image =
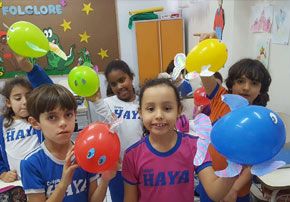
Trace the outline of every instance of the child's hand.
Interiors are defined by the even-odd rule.
[[[122,161],[120,157],[119,158],[119,159],[115,164],[110,170],[107,170],[101,173],[102,175],[102,179],[106,181],[110,181],[112,179],[116,176],[116,172],[120,169],[120,166]]]
[[[88,101],[95,102],[100,99],[101,99],[100,87],[97,92],[93,95],[89,97],[85,97],[86,100]]]
[[[75,170],[78,166],[74,160],[72,163],[72,158],[74,155],[74,146],[72,146],[72,147],[68,152],[65,159],[65,163],[63,167],[63,171],[62,176],[60,183],[64,186],[67,187],[70,183],[71,185],[73,175]]]
[[[33,69],[33,64],[30,62],[29,62],[27,58],[19,55],[14,52],[13,51],[13,55],[16,60],[17,64],[17,65],[22,71],[29,72]]]
[[[215,32],[211,32],[209,33],[197,33],[193,34],[193,36],[197,36],[200,37],[199,42],[200,42],[206,39],[216,38],[217,39],[218,38]]]
[[[1,177],[1,180],[7,183],[16,181],[17,177],[17,175],[16,170],[11,170],[13,171],[4,172],[2,173],[0,177]]]

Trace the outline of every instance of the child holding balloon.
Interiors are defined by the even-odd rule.
[[[117,132],[120,140],[121,146],[121,151],[120,155],[122,159],[123,157],[124,151],[131,145],[136,142],[142,138],[142,123],[139,116],[138,109],[138,96],[136,96],[135,91],[133,87],[133,77],[134,75],[131,71],[129,67],[124,61],[120,60],[114,60],[107,65],[105,72],[105,76],[114,94],[113,96],[102,99],[99,92],[93,96],[86,98],[89,101],[93,101],[97,115],[97,120],[101,122],[110,122],[111,120],[112,114],[118,118],[122,119],[122,123],[121,123]],[[121,175],[121,171],[118,171],[116,177],[112,179],[109,185],[111,196],[113,202],[123,202],[124,198],[124,187],[123,180]]]
[[[198,166],[193,164],[197,151],[197,144],[198,138],[193,136],[175,131],[175,124],[182,111],[182,107],[178,91],[171,81],[167,79],[162,78],[151,80],[145,83],[140,92],[139,112],[145,126],[149,133],[146,137],[128,148],[124,156],[122,174],[125,181],[125,202],[144,201],[165,201],[169,202],[182,201],[194,201],[194,171],[197,173],[201,181],[206,185],[206,189],[212,199],[219,201],[224,197],[234,182],[236,178],[220,178],[215,175],[211,165],[211,159],[208,152]],[[207,124],[204,120],[201,124],[211,126],[209,119],[207,117]]]
[[[34,128],[42,131],[45,138],[44,142],[21,161],[21,168],[23,188],[30,202],[53,201],[103,201],[106,193],[108,184],[111,178],[115,175],[116,171],[105,171],[101,178],[99,186],[97,183],[97,175],[85,171],[77,165],[77,163],[73,160],[74,152],[73,144],[70,139],[74,130],[77,105],[75,98],[69,90],[62,86],[55,84],[45,84],[33,90],[30,95],[27,101],[28,112],[30,116],[29,121]]]
[[[26,96],[32,91],[33,87],[27,79],[23,77],[16,77],[6,81],[0,93],[4,96],[5,102],[5,106],[3,109],[3,114],[0,118],[1,127],[0,143],[1,156],[0,161],[0,179],[6,182],[13,182],[21,177],[20,168],[20,162],[26,155],[40,144],[43,140],[41,131],[34,129],[27,120],[28,114],[26,107]],[[44,75],[42,80],[38,80],[34,86],[40,85],[44,83],[53,83],[39,66],[33,65],[24,57],[14,54],[18,67],[27,72],[27,76],[29,77],[37,71]]]
[[[239,95],[247,99],[250,105],[258,105],[265,106],[269,100],[268,90],[271,83],[271,77],[267,70],[262,63],[257,60],[249,59],[242,59],[230,67],[226,81],[227,90],[217,82],[214,76],[201,77],[203,85],[208,97],[211,101],[211,113],[210,118],[213,124],[221,117],[230,112],[230,108],[221,99],[222,95],[230,93]],[[223,201],[233,201],[244,202],[249,201],[249,193],[252,182],[252,175],[249,168],[245,168]],[[227,166],[226,159],[216,151],[211,144],[209,148],[213,163],[213,168],[216,170],[224,170]],[[200,184],[197,189],[199,192],[201,202],[205,202],[211,201],[208,197],[203,188],[203,184]],[[194,36],[199,36],[201,41],[208,38],[216,38],[215,32],[207,34],[197,34]]]

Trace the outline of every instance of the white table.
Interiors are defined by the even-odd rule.
[[[18,180],[10,183],[6,183],[1,180],[0,181],[0,189],[11,185],[18,186],[22,186],[21,180]]]
[[[277,201],[276,200],[276,197],[279,191],[283,190],[290,189],[290,168],[283,168],[275,170],[275,171],[258,178],[262,185],[269,189],[273,191],[271,197],[270,201],[273,202]]]

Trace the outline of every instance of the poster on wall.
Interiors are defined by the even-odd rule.
[[[250,31],[254,33],[261,32],[269,33],[271,31],[273,18],[273,7],[271,6],[252,6],[251,8],[252,13],[251,14],[252,17]]]
[[[290,16],[289,18],[290,12],[290,7],[284,6],[275,6],[274,9],[274,15],[272,31],[272,43],[279,44],[288,45],[289,39],[290,21]]]
[[[213,31],[214,29],[219,40],[222,40],[223,29],[224,29],[225,24],[224,9],[222,8],[223,0],[218,0],[218,6],[219,6],[216,11],[214,22]]]
[[[256,59],[262,62],[266,68],[268,68],[269,56],[270,42],[270,38],[268,37],[258,37],[256,38],[255,49],[255,55]]]
[[[119,46],[117,25],[115,0],[102,0],[87,1],[80,0],[76,1],[62,0],[16,1],[12,0],[2,0],[0,6],[0,79],[4,79],[13,77],[19,74],[24,74],[17,66],[12,51],[8,45],[6,36],[8,29],[15,23],[21,21],[27,21],[37,26],[43,33],[50,43],[56,46],[64,53],[62,58],[50,49],[45,56],[37,58],[27,58],[34,64],[38,64],[46,71],[48,75],[59,75],[68,74],[72,68],[78,65],[85,65],[103,72],[107,64],[111,61],[119,58]],[[32,42],[26,42],[28,45]]]

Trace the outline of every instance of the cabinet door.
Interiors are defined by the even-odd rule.
[[[162,56],[161,54],[162,66],[162,72],[166,71],[166,69],[171,60],[173,60],[176,54],[179,53],[184,53],[184,43],[183,24],[183,20],[181,19],[176,19],[174,20],[166,20],[160,21],[160,28],[161,44],[161,48]]]
[[[161,72],[160,57],[160,48],[159,31],[159,26],[158,21],[150,21],[146,22],[137,22],[135,23],[136,29],[136,34],[137,50],[138,56],[139,76],[140,84],[142,85],[146,79],[155,78],[157,78],[158,74]]]

